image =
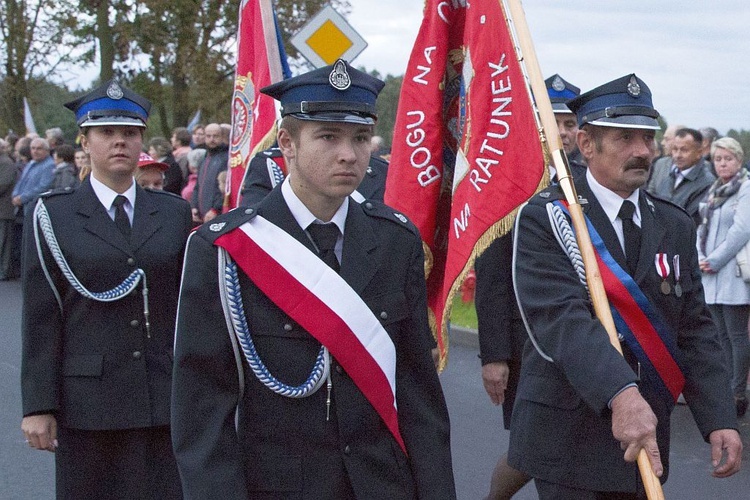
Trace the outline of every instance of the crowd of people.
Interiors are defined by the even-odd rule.
[[[37,136],[0,141],[0,194],[0,256],[0,279],[23,278],[22,430],[30,447],[55,452],[57,498],[210,498],[455,499],[448,412],[437,373],[427,311],[423,248],[418,230],[406,217],[382,204],[386,170],[381,141],[374,137],[375,103],[383,82],[340,61],[260,90],[280,102],[282,115],[275,147],[258,154],[248,166],[240,207],[222,214],[230,129],[214,123],[143,141],[151,103],[113,80],[68,104],[80,127],[78,149],[65,143],[58,128]],[[552,183],[519,211],[514,232],[499,239],[477,260],[477,309],[483,384],[493,404],[503,404],[504,424],[511,432],[509,451],[500,457],[490,482],[490,499],[509,498],[532,478],[542,499],[643,498],[644,487],[633,462],[645,449],[655,476],[667,480],[670,411],[683,395],[710,449],[714,477],[728,477],[740,469],[742,449],[736,418],[746,414],[749,348],[750,278],[739,271],[735,257],[750,239],[750,193],[742,148],[736,140],[682,126],[665,132],[660,156],[654,135],[659,128],[649,86],[633,74],[584,92],[555,74],[546,82],[564,148],[599,257],[622,344],[622,355],[610,344],[602,323],[593,315],[587,284],[574,264],[575,245],[559,237],[572,223],[554,168],[549,169]]]
[[[80,144],[80,138],[66,141],[60,128],[54,127],[45,131],[45,138],[33,132],[21,137],[12,132],[0,141],[0,281],[15,280],[21,276],[21,248],[24,214],[32,209],[41,194],[50,191],[76,189],[91,171],[89,155]],[[221,213],[224,200],[224,184],[219,184],[221,172],[227,170],[228,156],[229,128],[223,124],[214,123],[206,125],[196,123],[189,132],[185,127],[174,128],[170,141],[163,137],[154,137],[145,144],[134,175],[140,187],[167,191],[185,199],[193,206],[193,224],[199,224]]]

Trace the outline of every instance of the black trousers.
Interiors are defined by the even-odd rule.
[[[538,479],[534,479],[540,500],[646,500],[645,492],[638,493],[620,492],[600,492],[584,490],[565,486]]]
[[[157,500],[182,499],[182,494],[179,476],[171,445],[170,430],[167,425],[153,428],[96,431],[62,428],[58,430],[58,448],[56,452],[56,486],[58,499],[81,500],[93,499],[101,500],[114,499],[143,500],[152,499]]]

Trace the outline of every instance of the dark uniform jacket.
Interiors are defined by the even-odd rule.
[[[43,195],[59,246],[72,271],[89,291],[102,292],[114,288],[138,267],[145,271],[149,290],[150,340],[145,333],[142,283],[122,300],[101,302],[86,298],[69,284],[52,258],[46,243],[40,234],[45,266],[62,300],[62,312],[37,255],[31,209],[24,224],[25,236],[22,385],[24,415],[53,411],[60,425],[73,428],[93,430],[139,428],[169,424],[169,406],[174,322],[184,246],[191,226],[190,210],[186,201],[167,193],[137,188],[131,243],[121,234],[86,178],[77,190]]]
[[[268,162],[274,162],[283,163],[283,157],[279,148],[273,147],[257,153],[251,160],[247,168],[242,184],[240,206],[251,206],[261,201],[272,189],[276,184],[280,184],[283,176],[272,183]],[[383,201],[388,164],[384,159],[371,155],[368,168],[357,190],[365,199]]]
[[[552,232],[546,208],[547,203],[562,197],[557,186],[534,197],[521,211],[516,229],[515,284],[523,315],[528,322],[531,342],[526,342],[509,446],[509,464],[533,476],[563,485],[597,491],[634,491],[638,474],[634,464],[624,462],[623,452],[612,435],[609,401],[625,385],[637,381],[637,363],[624,343],[625,359],[610,344],[606,332],[594,315],[586,290],[579,281],[570,262]],[[737,428],[733,403],[721,350],[710,314],[704,302],[696,249],[696,232],[691,220],[680,208],[651,196],[641,190],[641,250],[634,279],[676,337],[687,380],[683,392],[704,438],[716,429]],[[588,202],[581,206],[616,261],[625,268],[625,258],[613,227],[584,178],[576,181],[579,196]],[[656,399],[653,388],[644,380],[638,387],[658,418],[657,436],[666,477],[668,470],[670,413],[674,404]],[[674,254],[680,256],[681,297],[660,293],[661,279],[656,270],[654,261],[656,253],[666,253],[671,265]],[[673,286],[674,272],[669,279]]]
[[[476,280],[475,303],[478,325],[479,354],[482,365],[503,361],[507,363],[509,368],[508,381],[503,404],[503,422],[506,429],[510,427],[511,417],[518,381],[523,347],[527,337],[514,294],[512,280],[512,235],[508,233],[493,241],[475,262]]]
[[[245,390],[239,403],[238,369],[219,296],[216,237],[240,226],[258,213],[313,250],[310,240],[291,214],[278,186],[254,209],[236,209],[199,228],[188,243],[177,325],[172,420],[173,442],[186,498],[258,499],[265,498],[333,499],[354,497],[364,499],[455,499],[450,450],[448,413],[431,355],[421,241],[411,223],[398,221],[392,210],[377,202],[355,203],[350,200],[344,236],[341,274],[382,322],[396,349],[396,398],[400,431],[409,455],[405,455],[369,402],[334,358],[331,366],[332,398],[330,421],[326,420],[326,386],[307,398],[293,399],[278,395],[260,383],[242,356]],[[301,385],[311,372],[320,344],[266,297],[243,273],[239,272],[243,303],[253,341],[262,361],[276,378],[289,385]],[[239,426],[235,429],[235,409]]]
[[[699,213],[699,203],[705,200],[710,187],[717,178],[710,172],[711,164],[702,158],[685,177],[675,189],[674,186],[675,180],[671,175],[667,174],[654,191],[654,195],[668,200],[683,208],[692,218],[696,227],[702,222]]]

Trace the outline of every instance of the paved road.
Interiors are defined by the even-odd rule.
[[[474,500],[483,498],[487,491],[488,479],[497,457],[507,446],[508,433],[501,429],[501,410],[491,405],[481,385],[476,345],[471,336],[456,341],[451,347],[448,367],[441,376],[451,413],[454,467],[459,500]],[[19,428],[21,414],[19,381],[20,367],[20,284],[16,282],[0,282],[0,500],[46,500],[54,498],[54,463],[52,454],[29,450],[23,441]],[[750,418],[742,419],[742,432],[745,445],[745,469],[731,479],[717,480],[710,477],[708,448],[701,438],[687,408],[682,406],[676,409],[673,418],[672,476],[664,491],[668,499],[692,500],[715,499],[747,499],[750,488]],[[528,486],[514,498],[521,500],[536,499],[536,493],[532,486]]]

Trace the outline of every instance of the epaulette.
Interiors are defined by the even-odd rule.
[[[257,210],[253,207],[239,207],[220,215],[208,222],[201,225],[197,230],[202,236],[212,242],[221,236],[237,228],[252,219],[257,215]]]
[[[47,191],[39,195],[41,197],[46,199],[54,196],[68,194],[72,194],[76,189],[72,187],[69,186],[65,187]]]
[[[366,215],[390,221],[409,230],[418,236],[419,236],[419,232],[416,226],[404,214],[381,202],[374,200],[365,200],[361,205]]]
[[[272,147],[261,151],[256,154],[256,157],[267,158],[271,158],[283,156],[282,155],[280,148],[276,147]]]
[[[564,198],[564,194],[561,188],[556,184],[552,184],[546,188],[535,195],[531,200],[541,201],[542,203],[546,203]]]
[[[377,156],[371,156],[369,162],[368,167],[365,174],[373,178],[379,174],[386,175],[388,169],[389,163],[383,159]]]

